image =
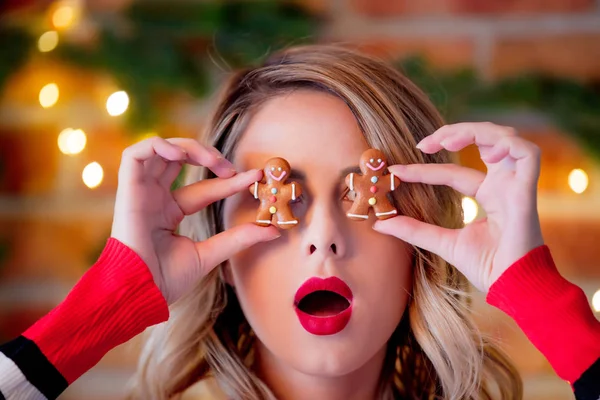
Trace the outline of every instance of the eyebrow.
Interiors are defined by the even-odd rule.
[[[350,166],[340,171],[340,177],[342,180],[350,173],[361,173],[360,167],[358,166]],[[306,180],[306,175],[303,171],[295,169],[291,169],[289,178],[291,179],[302,180]]]

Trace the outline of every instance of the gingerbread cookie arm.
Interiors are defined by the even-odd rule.
[[[399,178],[392,173],[383,176],[379,179],[383,187],[389,188],[389,191],[392,192],[398,187],[401,182]]]
[[[301,185],[295,182],[290,182],[292,183],[287,184],[281,189],[282,191],[282,195],[287,196],[289,196],[291,201],[293,201],[300,197],[302,194],[302,189]]]
[[[249,189],[250,193],[253,195],[255,199],[259,199],[259,194],[262,188],[263,185],[265,184],[258,181],[257,180],[254,184],[250,185],[248,189]]]
[[[357,174],[353,173],[349,173],[345,178],[345,183],[349,190],[354,191],[355,189],[355,184],[357,176]]]

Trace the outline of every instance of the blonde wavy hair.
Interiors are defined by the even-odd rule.
[[[291,48],[272,55],[260,66],[235,73],[227,83],[201,142],[217,147],[230,160],[253,112],[268,99],[300,89],[323,91],[342,99],[352,111],[368,143],[384,152],[391,163],[452,163],[450,154],[444,151],[430,155],[415,150],[416,144],[443,124],[442,118],[423,92],[398,71],[382,62],[340,46],[312,45]],[[414,267],[414,287],[404,316],[390,339],[379,386],[380,399],[522,399],[522,381],[508,358],[478,331],[470,316],[467,280],[455,268],[436,255],[415,247],[413,251]],[[172,306],[169,321],[152,329],[141,354],[138,371],[133,380],[131,399],[178,399],[188,387],[201,380],[212,378],[228,397],[234,399],[274,399],[274,395],[252,370],[254,336],[231,289],[225,282],[221,266],[200,281],[193,291]],[[462,227],[461,195],[449,187],[418,184],[404,184],[395,193],[396,204],[401,213],[429,223],[449,228]],[[183,221],[179,232],[196,240],[203,240],[222,231],[222,201]],[[206,168],[187,169],[186,184],[213,177]]]

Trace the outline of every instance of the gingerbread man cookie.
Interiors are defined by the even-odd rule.
[[[354,192],[356,196],[352,206],[346,215],[351,219],[359,221],[368,219],[369,209],[373,208],[375,215],[378,219],[386,219],[391,218],[397,215],[397,211],[388,199],[387,194],[395,190],[400,183],[400,179],[392,174],[388,174],[384,175],[388,167],[385,155],[380,151],[376,149],[369,149],[362,154],[359,165],[362,175],[354,173],[347,175],[345,179],[346,184],[350,190]]]
[[[298,219],[294,216],[290,207],[289,202],[297,199],[302,193],[301,187],[297,182],[285,183],[290,174],[291,166],[284,158],[272,158],[267,161],[263,171],[264,177],[262,182],[256,182],[248,188],[253,195],[255,199],[259,199],[260,203],[255,223],[261,226],[266,226],[273,224],[282,229],[288,229],[292,228],[298,224]]]

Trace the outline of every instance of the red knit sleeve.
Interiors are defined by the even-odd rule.
[[[563,278],[557,270],[548,247],[544,245],[534,249],[512,265],[491,287],[487,296],[488,303],[502,310],[513,318],[529,339],[544,355],[561,378],[571,383],[575,382],[600,356],[600,323],[595,317],[584,293],[580,288]]]
[[[25,332],[23,336],[36,344],[48,360],[70,384],[99,361],[109,350],[139,334],[147,327],[167,320],[169,315],[167,303],[154,282],[151,274],[144,262],[135,252],[112,237],[108,242],[99,259],[75,286],[63,302]]]

